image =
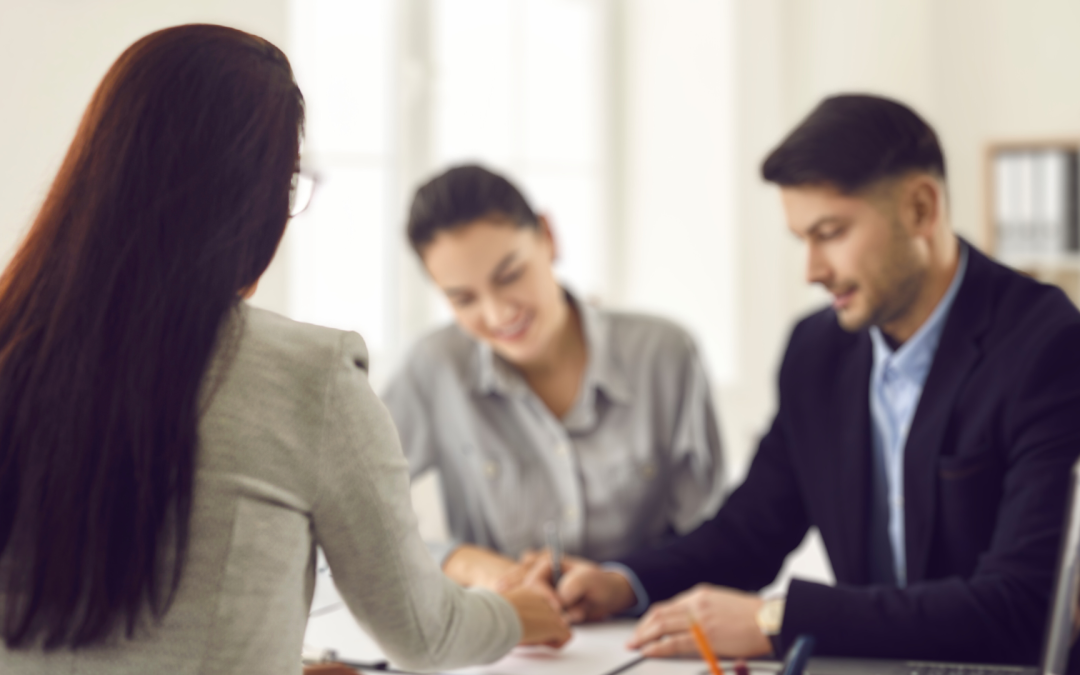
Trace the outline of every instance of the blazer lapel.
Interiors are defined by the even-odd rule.
[[[837,374],[837,391],[842,404],[838,406],[839,426],[836,471],[838,492],[848,496],[833,501],[837,509],[834,515],[841,533],[835,545],[840,547],[840,555],[831,560],[837,580],[843,583],[862,584],[867,581],[869,510],[870,453],[873,449],[870,428],[869,382],[872,365],[872,347],[869,334],[864,331],[858,335],[855,344]]]
[[[937,460],[956,398],[969,373],[982,357],[978,340],[988,324],[992,309],[988,275],[990,262],[970,245],[968,267],[949,315],[917,408],[905,447],[904,466],[904,498],[907,577],[908,583],[918,582],[924,578],[932,538],[937,492]]]

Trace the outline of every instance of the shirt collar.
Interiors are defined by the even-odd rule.
[[[585,416],[590,417],[595,404],[595,390],[601,390],[611,401],[624,403],[630,400],[630,389],[622,368],[620,368],[613,350],[610,318],[596,307],[582,302],[572,293],[564,289],[568,302],[578,311],[587,348],[587,363],[582,385],[578,398],[567,417],[576,417],[580,408],[587,408]],[[514,367],[494,352],[489,344],[477,340],[473,363],[474,389],[477,393],[519,397],[529,392],[528,385]]]
[[[879,327],[873,325],[869,331],[872,339],[874,351],[874,369],[879,375],[887,365],[898,374],[920,382],[925,380],[930,368],[948,316],[966,272],[968,257],[967,245],[960,241],[960,258],[956,272],[946,293],[939,302],[930,316],[911,338],[895,350],[890,347]]]
[[[630,389],[624,370],[618,362],[613,343],[614,339],[610,317],[593,305],[581,302],[573,294],[567,293],[568,300],[577,308],[580,316],[588,350],[588,359],[584,381],[588,387],[601,389],[607,397],[615,402],[626,403],[630,401]]]

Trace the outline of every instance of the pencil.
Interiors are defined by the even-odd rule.
[[[698,650],[702,658],[708,665],[712,675],[725,675],[716,657],[713,653],[706,636],[699,624],[691,617],[691,631]]]

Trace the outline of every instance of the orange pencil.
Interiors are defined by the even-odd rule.
[[[708,642],[707,638],[699,624],[691,616],[691,631],[698,650],[702,658],[708,665],[712,675],[725,675],[721,667]]]

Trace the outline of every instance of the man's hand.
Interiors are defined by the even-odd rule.
[[[636,603],[636,597],[628,580],[616,572],[606,570],[587,560],[570,556],[562,556],[562,576],[556,590],[559,601],[565,609],[567,616],[572,623],[601,620],[630,608]],[[545,552],[533,561],[525,583],[551,583],[551,556]]]
[[[772,648],[769,640],[757,626],[756,616],[764,601],[758,596],[726,588],[704,584],[700,584],[668,601],[655,604],[640,621],[628,645],[632,649],[640,649],[646,657],[695,656],[697,652],[690,630],[691,616],[702,627],[712,648],[720,657],[754,657],[770,653]]]

